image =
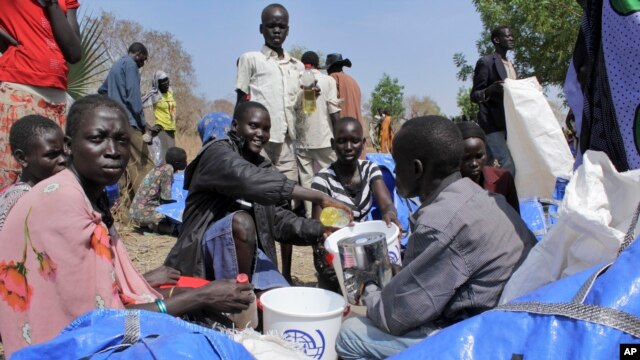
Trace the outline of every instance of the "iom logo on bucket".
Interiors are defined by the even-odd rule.
[[[294,329],[288,329],[283,334],[283,338],[287,340],[295,342],[302,345],[304,353],[308,356],[317,359],[321,359],[324,353],[325,349],[325,339],[323,334],[321,330],[316,329],[317,336],[313,336],[310,334],[300,330]]]

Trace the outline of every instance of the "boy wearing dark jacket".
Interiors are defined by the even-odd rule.
[[[259,154],[269,140],[271,124],[268,111],[263,105],[251,101],[237,105],[228,139],[215,140],[204,145],[195,159],[187,168],[185,176],[185,188],[189,190],[183,220],[183,226],[178,240],[165,261],[165,265],[178,269],[184,275],[213,279],[234,279],[238,273],[247,273],[256,289],[263,290],[288,284],[277,270],[275,241],[297,245],[312,245],[318,243],[324,234],[333,230],[324,226],[318,221],[299,217],[283,207],[292,199],[310,201],[324,207],[331,206],[348,210],[346,205],[322,193],[300,187],[276,170],[269,160]]]

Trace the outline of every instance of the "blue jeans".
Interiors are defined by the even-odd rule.
[[[516,169],[510,152],[507,146],[506,141],[506,135],[504,131],[494,132],[486,135],[487,146],[493,158],[497,159],[499,163],[501,168],[511,173],[511,175],[515,178]],[[490,166],[493,164],[489,164]]]
[[[352,317],[343,322],[340,332],[336,341],[336,350],[339,356],[343,359],[383,359],[392,356],[421,341],[428,336],[435,334],[440,329],[431,325],[425,325],[417,329],[411,331],[401,336],[394,336],[380,329],[369,319],[365,317]]]
[[[203,237],[202,244],[202,248],[205,268],[208,280],[235,279],[239,272],[232,227],[234,212],[217,221],[208,228]],[[251,277],[251,281],[255,288],[259,290],[265,290],[277,287],[287,287],[290,285],[283,276],[279,272],[276,265],[270,260],[264,252],[256,246],[256,252],[253,261],[253,272]]]

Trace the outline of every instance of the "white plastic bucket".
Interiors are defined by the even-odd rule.
[[[351,227],[345,227],[331,234],[325,241],[324,246],[333,256],[332,262],[343,294],[346,294],[342,266],[340,260],[338,247],[337,243],[343,239],[352,237],[359,234],[370,232],[380,232],[385,233],[386,237],[389,257],[391,263],[401,266],[400,245],[399,240],[400,230],[393,222],[389,228],[384,221],[378,220],[370,221],[358,223]],[[367,312],[365,306],[357,306],[351,305],[351,313],[358,315],[363,315]]]
[[[335,343],[341,324],[343,314],[347,305],[346,301],[339,295],[333,292],[322,289],[305,287],[288,287],[286,288],[279,288],[265,292],[260,298],[260,302],[263,308],[263,328],[265,333],[275,333],[280,335],[284,338],[302,344],[305,354],[311,358],[320,359],[336,359]]]

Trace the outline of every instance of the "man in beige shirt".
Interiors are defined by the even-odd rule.
[[[300,176],[301,185],[306,188],[310,188],[315,174],[314,167],[318,170],[328,167],[333,162],[337,160],[335,153],[331,147],[331,139],[333,135],[333,125],[339,118],[340,110],[335,79],[318,71],[319,57],[314,51],[308,51],[302,55],[301,61],[305,66],[309,66],[316,80],[316,85],[320,91],[316,99],[316,110],[308,115],[299,110],[298,121],[296,125],[297,143],[296,157]],[[312,206],[311,202],[305,202],[306,217],[311,217]]]
[[[270,142],[265,146],[263,155],[269,158],[279,171],[293,181],[298,181],[298,172],[295,159],[293,145],[295,134],[296,112],[294,108],[301,91],[299,81],[300,75],[304,68],[300,61],[290,56],[282,47],[288,33],[289,16],[285,7],[279,4],[271,4],[264,8],[261,16],[260,33],[264,36],[265,44],[260,51],[249,52],[242,54],[238,60],[238,64],[236,84],[237,104],[250,100],[261,103],[268,109],[272,125]]]
[[[271,137],[268,143],[263,148],[262,155],[270,159],[274,166],[290,180],[298,182],[298,169],[294,150],[296,114],[295,105],[301,93],[300,84],[300,76],[304,68],[300,61],[290,56],[282,47],[289,30],[289,15],[287,9],[279,4],[270,4],[263,9],[261,16],[260,32],[263,36],[265,43],[261,50],[242,54],[238,60],[238,66],[236,83],[237,105],[248,100],[259,102],[267,108],[271,119]],[[287,244],[281,244],[282,260],[282,274],[291,283],[291,269],[292,247]]]

